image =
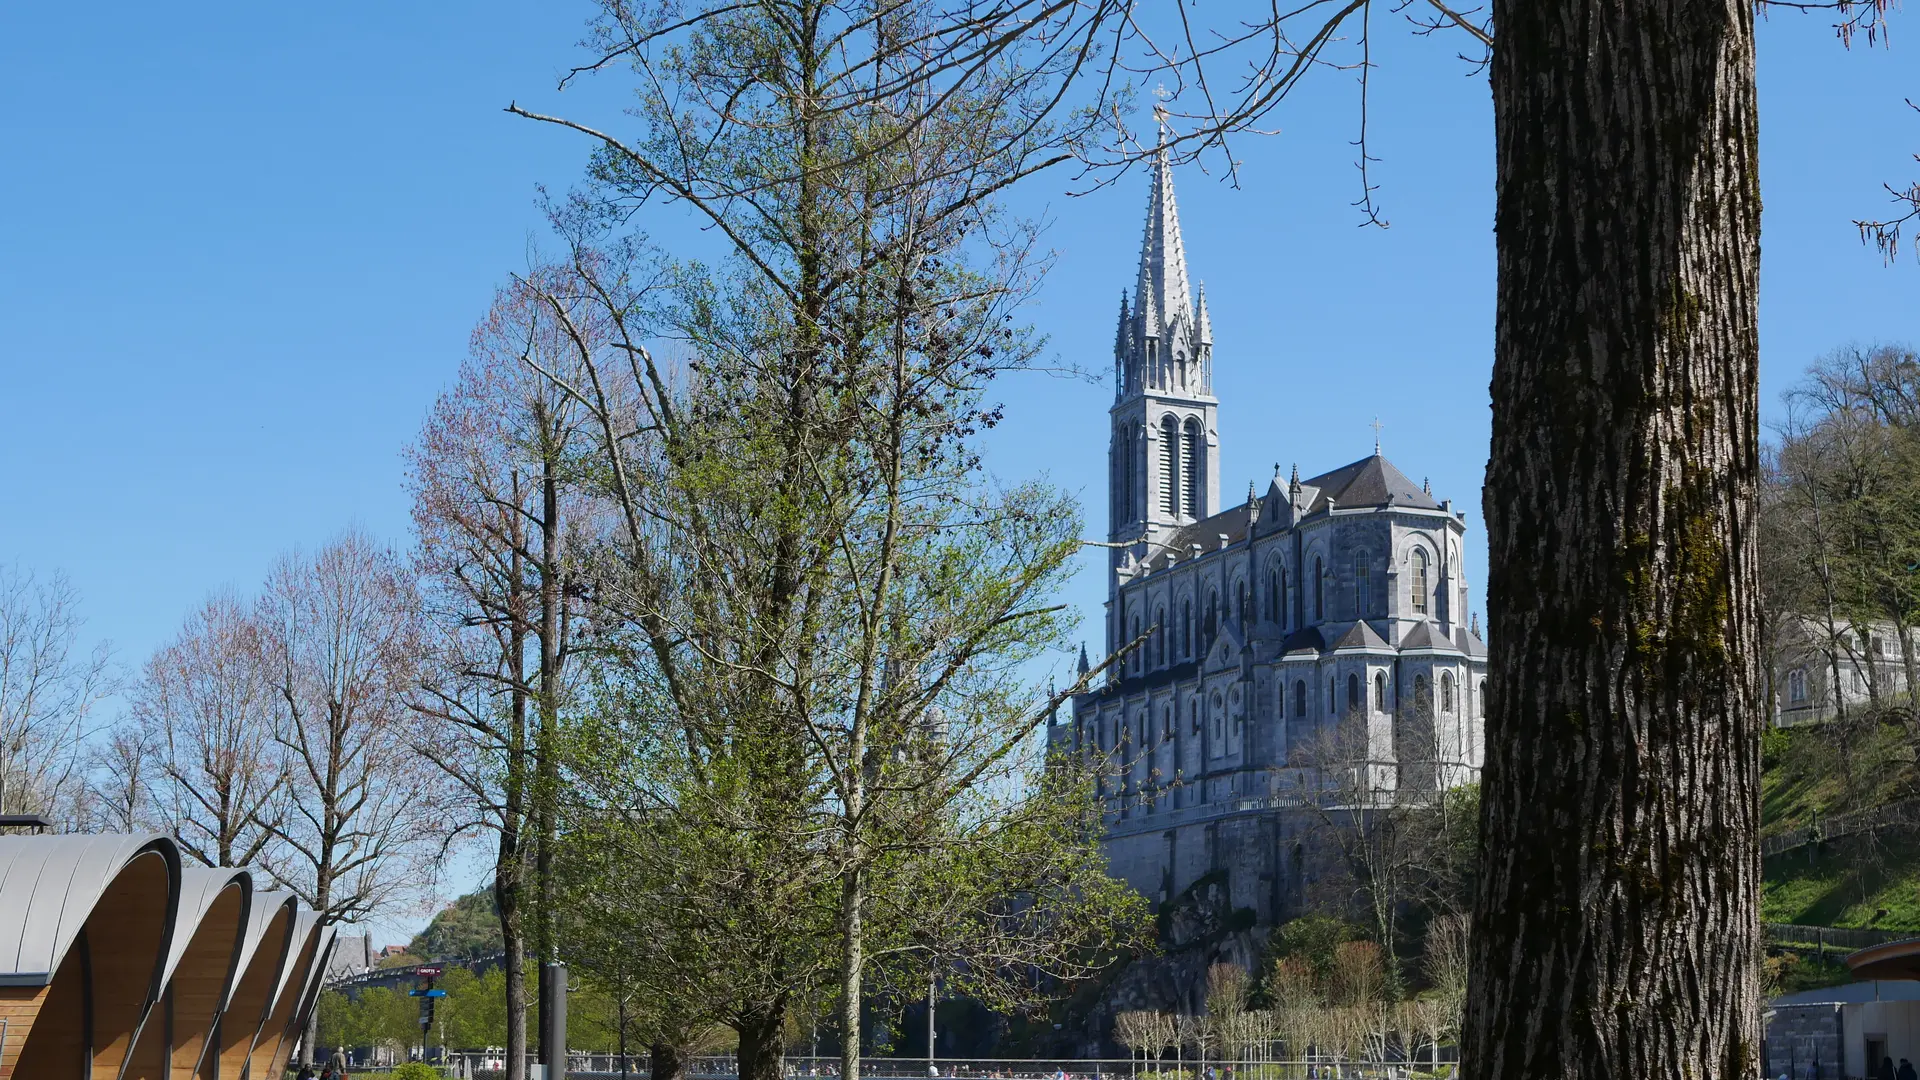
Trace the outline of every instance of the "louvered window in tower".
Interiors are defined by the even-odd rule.
[[[1184,490],[1185,511],[1189,516],[1197,518],[1201,515],[1201,489],[1205,482],[1205,472],[1203,466],[1204,445],[1198,420],[1188,419],[1184,431],[1185,452],[1183,470],[1185,479]]]
[[[1417,549],[1412,552],[1411,567],[1411,603],[1413,611],[1424,614],[1428,609],[1428,558],[1423,550]]]
[[[1355,556],[1354,579],[1355,618],[1365,618],[1371,612],[1370,569],[1365,553],[1357,553]]]
[[[1173,416],[1164,417],[1161,427],[1161,474],[1160,478],[1162,510],[1167,516],[1176,516],[1180,510],[1179,486],[1180,476],[1179,466],[1180,446],[1178,423]]]

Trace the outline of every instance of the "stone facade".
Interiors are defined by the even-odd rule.
[[[1122,300],[1115,350],[1117,396],[1111,411],[1110,590],[1106,610],[1106,654],[1124,654],[1097,689],[1074,699],[1071,717],[1048,730],[1053,748],[1096,757],[1106,764],[1107,850],[1113,871],[1153,900],[1166,902],[1207,875],[1222,871],[1231,907],[1251,909],[1261,924],[1281,921],[1304,908],[1315,880],[1331,870],[1326,845],[1313,839],[1333,790],[1351,815],[1385,800],[1418,798],[1475,779],[1482,760],[1487,650],[1466,617],[1469,593],[1459,560],[1466,517],[1392,465],[1379,452],[1307,480],[1276,471],[1264,495],[1251,484],[1243,504],[1220,508],[1218,399],[1214,396],[1211,322],[1203,291],[1191,300],[1169,166],[1156,162],[1135,292]]]

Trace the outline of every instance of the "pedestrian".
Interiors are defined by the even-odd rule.
[[[1875,1080],[1898,1080],[1897,1073],[1891,1056],[1885,1056],[1875,1076]]]
[[[1909,1059],[1903,1057],[1900,1061],[1896,1080],[1920,1080],[1920,1074],[1917,1074],[1915,1068]]]
[[[314,1080],[315,1075],[312,1067],[309,1063],[301,1066],[295,1080]]]

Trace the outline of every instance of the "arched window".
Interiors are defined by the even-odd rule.
[[[1314,566],[1314,580],[1313,584],[1314,600],[1314,616],[1317,621],[1325,619],[1324,604],[1324,584],[1325,576],[1323,560],[1317,557]]]
[[[1287,689],[1283,681],[1276,686],[1276,719],[1285,720],[1287,713],[1287,707],[1286,703]]]
[[[1123,457],[1121,473],[1122,488],[1120,498],[1121,520],[1128,523],[1134,519],[1132,499],[1135,485],[1135,474],[1133,444],[1133,434],[1130,427],[1122,431],[1121,442]]]
[[[1328,689],[1327,700],[1329,708],[1329,715],[1337,715],[1338,707],[1336,693],[1336,683],[1334,678],[1330,676]]]
[[[1196,419],[1188,419],[1185,425],[1184,492],[1185,509],[1188,515],[1197,518],[1201,516],[1201,502],[1200,489],[1203,485],[1205,474],[1203,466],[1204,445],[1199,423]]]
[[[1191,730],[1193,734],[1199,734],[1201,729],[1197,699],[1191,701],[1189,710]]]
[[[1478,689],[1477,712],[1479,716],[1484,718],[1487,714],[1487,683],[1485,679],[1479,680]]]
[[[1144,645],[1140,650],[1132,652],[1128,657],[1128,665],[1136,671],[1141,670],[1144,666]],[[1129,644],[1140,639],[1141,629],[1139,617],[1135,615],[1132,620],[1132,633],[1129,639]]]
[[[1180,443],[1178,424],[1174,416],[1168,414],[1161,423],[1161,480],[1162,495],[1161,504],[1163,512],[1170,517],[1178,515],[1181,504],[1179,495],[1180,471],[1179,467]]]
[[[1427,612],[1429,599],[1428,572],[1428,557],[1423,549],[1415,548],[1411,555],[1411,601],[1413,611],[1423,614]]]
[[[1219,601],[1217,589],[1210,589],[1205,612],[1201,650],[1203,654],[1210,649],[1218,629]]]
[[[1416,675],[1414,687],[1415,706],[1417,711],[1423,714],[1431,712],[1431,698],[1428,681],[1425,675]]]
[[[1167,664],[1168,657],[1167,640],[1170,635],[1169,629],[1167,625],[1164,606],[1156,610],[1154,635],[1156,644],[1157,664],[1163,667]]]
[[[1243,631],[1248,622],[1249,592],[1247,583],[1243,580],[1238,586],[1237,616],[1239,625]]]
[[[1386,691],[1386,681],[1384,672],[1377,672],[1374,677],[1374,684],[1375,710],[1383,712],[1387,710]]]
[[[1171,741],[1175,736],[1174,713],[1170,705],[1163,708],[1162,741]]]
[[[1221,699],[1216,695],[1212,700],[1209,712],[1210,717],[1209,726],[1211,739],[1217,753],[1224,738],[1223,722],[1224,712]]]
[[[1366,555],[1362,552],[1354,555],[1354,595],[1355,607],[1354,612],[1356,618],[1365,618],[1371,610],[1370,577],[1370,570]]]
[[[1305,718],[1308,712],[1307,701],[1307,688],[1304,680],[1298,680],[1295,685],[1294,694],[1294,718]]]
[[[1282,573],[1278,566],[1269,567],[1268,585],[1267,618],[1276,625],[1282,623],[1283,598]]]
[[[1356,712],[1362,707],[1361,684],[1357,674],[1349,674],[1347,689],[1347,704],[1349,712]]]
[[[1184,600],[1183,605],[1183,610],[1180,635],[1181,637],[1180,646],[1182,657],[1188,659],[1192,658],[1193,634],[1193,619],[1192,604],[1190,600]]]
[[[1450,672],[1443,672],[1440,678],[1442,711],[1450,714],[1454,709],[1454,682]]]

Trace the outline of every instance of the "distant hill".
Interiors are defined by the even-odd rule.
[[[484,889],[460,897],[436,914],[426,927],[408,944],[407,953],[429,959],[446,959],[482,956],[500,952],[503,946],[495,899],[490,889]]]

